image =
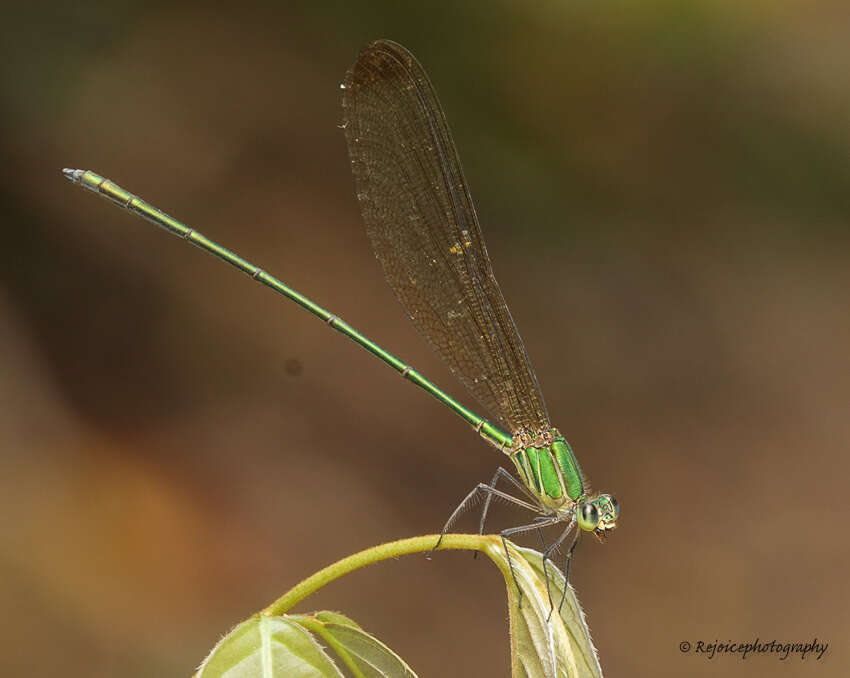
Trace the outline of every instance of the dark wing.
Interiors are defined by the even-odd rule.
[[[494,422],[513,434],[524,426],[535,433],[550,426],[543,397],[523,344],[495,278],[451,134],[435,91],[421,65],[404,47],[389,41],[377,41],[362,52],[347,74],[343,88],[344,128],[359,200],[370,243],[392,289],[416,327],[475,398],[495,416]]]

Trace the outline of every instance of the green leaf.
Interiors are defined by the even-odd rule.
[[[411,668],[395,653],[349,618],[335,612],[320,612],[312,615],[290,615],[276,616],[258,615],[239,625],[220,641],[200,667],[195,678],[343,678],[338,665],[345,665],[356,678],[417,678]],[[321,639],[329,648],[321,647],[316,639]]]
[[[338,613],[323,611],[308,617],[291,617],[322,638],[339,656],[353,673],[360,678],[417,678],[415,673],[398,655],[376,638],[366,632],[352,620]]]
[[[557,611],[549,615],[552,608],[547,590],[541,554],[530,549],[520,548],[507,542],[516,582],[511,575],[504,549],[500,541],[488,547],[488,554],[500,568],[505,577],[508,593],[513,678],[602,678],[602,673],[583,613],[573,590],[553,565],[547,564],[548,577],[553,601],[557,607],[566,586],[566,599],[559,615]],[[522,593],[521,608],[519,604],[519,593],[517,583]]]
[[[342,678],[342,674],[313,637],[298,624],[285,617],[270,617],[263,615],[256,615],[235,628],[217,644],[197,672],[197,678],[333,678]]]

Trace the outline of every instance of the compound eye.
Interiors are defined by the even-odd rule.
[[[619,511],[620,511],[618,502],[613,496],[609,497],[611,506],[611,510],[615,521],[619,516]]]
[[[589,502],[584,502],[579,509],[577,519],[579,527],[586,531],[592,531],[596,529],[599,523],[599,513],[595,505]]]

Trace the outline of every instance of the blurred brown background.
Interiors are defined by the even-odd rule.
[[[321,566],[374,543],[436,531],[463,495],[503,461],[456,417],[309,315],[210,258],[63,181],[61,166],[93,168],[283,278],[467,401],[466,395],[403,318],[366,244],[341,131],[339,82],[361,47],[380,36],[409,46],[427,68],[448,113],[498,274],[541,381],[554,422],[566,432],[595,487],[616,493],[624,510],[619,529],[604,547],[584,539],[571,578],[585,607],[606,676],[843,676],[848,665],[848,521],[850,202],[850,23],[844,3],[687,2],[559,3],[243,3],[238,9],[130,1],[121,3],[25,3],[6,13],[2,30],[0,345],[0,586],[2,675],[187,676],[224,631]],[[346,577],[300,607],[343,610],[398,650],[423,676],[508,675],[507,617],[500,575],[490,564],[460,553],[385,563]],[[825,659],[682,655],[679,642],[829,640]],[[506,510],[497,519],[506,527],[526,517]]]

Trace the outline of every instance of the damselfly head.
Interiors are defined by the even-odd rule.
[[[600,541],[604,542],[607,532],[615,528],[617,519],[619,515],[619,505],[616,499],[608,494],[601,494],[594,498],[583,501],[576,510],[576,519],[579,527],[583,530],[593,532]]]

